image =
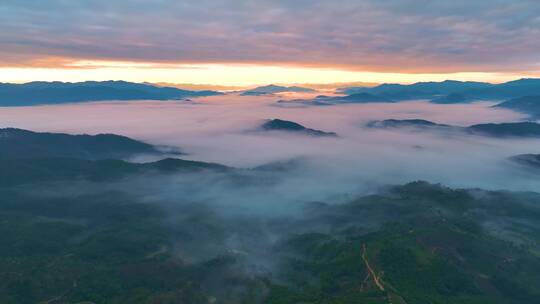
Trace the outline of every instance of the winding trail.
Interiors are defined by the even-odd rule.
[[[381,281],[380,279],[381,278],[377,276],[375,272],[370,265],[367,258],[367,249],[365,244],[363,244],[362,247],[362,258],[365,264],[367,269],[368,269],[369,273],[373,280],[376,285],[380,291],[384,292],[385,290],[384,286]]]

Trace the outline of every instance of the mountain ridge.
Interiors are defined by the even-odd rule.
[[[515,98],[527,95],[540,95],[540,79],[536,78],[523,78],[502,83],[495,84],[484,82],[464,81],[448,80],[437,82],[420,82],[408,84],[384,83],[371,88],[365,87],[355,87],[341,88],[338,92],[346,94],[353,94],[362,92],[380,95],[380,96],[395,100],[429,99],[434,100],[453,94],[457,94],[468,97],[464,100],[460,100],[449,103],[459,103],[487,99],[499,99]]]
[[[38,81],[19,84],[7,83],[0,83],[0,95],[2,98],[0,101],[0,106],[27,106],[47,104],[57,104],[77,102],[85,102],[115,100],[162,100],[181,99],[189,97],[199,97],[221,95],[221,92],[207,90],[201,91],[194,91],[186,90],[170,87],[161,87],[145,83],[138,83],[123,81],[114,81],[109,81],[60,82],[59,81],[49,82]]]
[[[395,119],[389,119],[387,120],[380,120],[370,121],[365,125],[369,128],[389,129],[408,128],[413,128],[417,130],[431,130],[454,131],[477,135],[495,137],[540,137],[540,124],[533,122],[490,123],[476,124],[465,127],[441,124],[426,120],[420,119],[405,119],[401,120]]]
[[[112,158],[119,158],[123,159],[135,156],[141,154],[158,155],[163,154],[155,146],[123,136],[114,134],[104,134],[90,135],[86,134],[78,135],[73,135],[62,133],[36,132],[15,128],[4,128],[0,130],[0,159],[14,159],[42,157],[74,157],[92,160]]]

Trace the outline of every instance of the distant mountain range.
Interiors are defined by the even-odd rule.
[[[329,136],[334,137],[338,135],[333,132],[327,132],[319,130],[307,128],[297,123],[290,121],[278,119],[272,119],[262,124],[259,129],[262,131],[282,131],[313,136]]]
[[[428,99],[437,103],[460,103],[478,100],[502,100],[512,98],[516,98],[528,95],[540,95],[540,79],[521,79],[499,84],[495,84],[480,82],[468,82],[448,80],[440,82],[420,82],[408,85],[396,84],[384,84],[374,87],[351,87],[338,89],[338,92],[348,95],[362,93],[368,93],[392,100],[398,101],[420,99]]]
[[[253,89],[243,91],[240,95],[247,96],[253,96],[268,95],[278,93],[290,92],[309,93],[316,91],[313,89],[296,86],[280,86],[271,84],[273,85],[261,86],[257,87]]]
[[[497,123],[477,124],[466,127],[462,127],[435,123],[430,121],[419,119],[407,119],[403,120],[389,119],[390,120],[373,121],[368,123],[367,126],[371,128],[413,128],[417,130],[428,130],[451,131],[462,132],[470,134],[495,137],[540,137],[540,124],[532,122]]]
[[[83,102],[113,100],[167,100],[206,96],[221,95],[222,93],[215,91],[203,90],[205,91],[194,91],[186,90],[170,87],[162,87],[149,84],[136,83],[121,81],[104,81],[100,82],[92,81],[69,83],[61,82],[33,82],[21,84],[0,83],[0,106],[26,106],[44,104],[55,104],[77,102]]]
[[[328,105],[354,103],[388,103],[412,100],[428,100],[433,103],[444,104],[451,104],[466,103],[483,100],[502,100],[514,98],[518,98],[529,95],[536,95],[540,96],[540,79],[522,79],[499,84],[495,84],[479,82],[468,82],[448,80],[440,82],[421,82],[408,85],[396,84],[383,84],[373,87],[350,87],[338,89],[337,92],[346,95],[342,96],[328,96],[322,95],[312,99],[280,100],[279,103],[284,103],[312,105]],[[535,115],[540,115],[540,110],[536,109],[531,109],[537,104],[529,105],[512,105],[512,109],[528,112],[533,111]],[[501,107],[511,107],[502,104]]]

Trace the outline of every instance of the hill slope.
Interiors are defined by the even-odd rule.
[[[12,128],[0,129],[0,159],[27,158],[66,157],[88,159],[127,158],[140,154],[162,154],[154,146],[122,136],[110,134],[86,135],[73,135],[58,133],[41,133]]]

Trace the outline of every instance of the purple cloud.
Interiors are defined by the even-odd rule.
[[[326,66],[341,66],[353,69],[381,71],[442,72],[451,71],[527,71],[537,69],[540,61],[540,2],[532,0],[504,1],[500,0],[456,1],[399,0],[287,1],[283,0],[235,1],[215,0],[181,1],[167,0],[145,1],[140,0],[118,1],[101,0],[81,1],[52,0],[46,1],[30,1],[4,0],[0,5],[0,65],[25,65],[46,64],[51,57],[81,59],[178,62],[237,62]]]

